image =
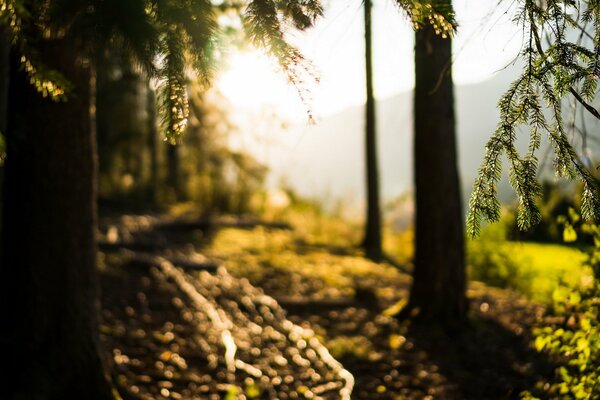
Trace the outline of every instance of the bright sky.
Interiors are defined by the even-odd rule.
[[[325,16],[308,32],[295,32],[290,38],[315,65],[321,84],[311,86],[312,108],[317,118],[340,111],[349,107],[365,103],[364,50],[362,0],[324,0]],[[455,0],[454,4],[460,27],[454,42],[455,63],[454,68],[455,83],[460,84],[474,83],[487,79],[516,57],[521,44],[521,32],[510,21],[510,15],[503,14],[508,5],[497,6],[498,0]],[[283,74],[279,73],[276,63],[257,50],[230,55],[230,68],[222,73],[216,85],[237,109],[260,113],[265,109],[274,110],[288,120],[300,122],[307,119],[306,106],[302,104],[295,89],[289,86]],[[374,0],[373,23],[375,95],[380,99],[411,89],[414,83],[413,60],[413,33],[406,18],[398,9],[393,0]]]

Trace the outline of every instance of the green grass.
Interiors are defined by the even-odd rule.
[[[521,242],[511,242],[480,239],[469,243],[469,269],[473,279],[480,280],[495,286],[508,287],[517,290],[533,300],[546,303],[550,303],[555,290],[560,287],[575,288],[584,287],[592,281],[592,270],[584,265],[586,255],[580,249],[557,244],[544,244]]]
[[[586,256],[581,250],[563,245],[551,244],[523,243],[509,242],[504,245],[513,260],[524,269],[525,273],[531,277],[530,290],[531,297],[535,300],[549,302],[555,289],[561,286],[572,288],[582,287],[591,283],[592,270],[583,266]]]

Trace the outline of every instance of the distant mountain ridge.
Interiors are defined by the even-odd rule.
[[[363,153],[364,119],[363,107],[352,107],[334,115],[324,118],[315,125],[289,128],[301,138],[293,148],[276,150],[269,163],[277,181],[283,176],[301,194],[331,199],[341,198],[360,203],[364,197],[364,157]],[[497,102],[520,72],[519,66],[509,66],[488,80],[475,84],[455,86],[455,99],[460,173],[465,196],[467,197],[484,155],[485,144],[494,131],[499,119]],[[412,189],[412,90],[377,102],[377,125],[381,190],[384,199],[392,199]],[[527,145],[527,135],[522,135],[520,145]]]

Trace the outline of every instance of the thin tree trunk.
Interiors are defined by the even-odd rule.
[[[453,88],[451,69],[451,40],[441,38],[430,25],[416,32],[415,57],[415,68],[414,121],[415,125],[414,152],[414,164],[416,199],[415,265],[408,309],[421,318],[447,325],[454,325],[464,319],[467,312],[464,240],[460,185],[457,167],[457,158]]]
[[[376,126],[375,103],[373,85],[371,12],[372,6],[371,0],[364,0],[365,49],[366,75],[366,125],[365,129],[366,169],[367,203],[367,209],[365,233],[363,244],[366,253],[369,257],[376,258],[380,258],[382,254],[381,235],[381,220],[379,198],[379,180],[377,156],[376,141]]]
[[[167,186],[169,190],[169,194],[170,200],[179,201],[183,199],[183,196],[181,187],[179,162],[180,160],[179,153],[181,144],[174,145],[168,144],[167,147]]]
[[[95,261],[96,192],[95,183],[96,174],[92,74],[88,63],[80,58],[78,47],[66,39],[45,41],[40,46],[40,56],[45,65],[63,73],[75,87],[69,94],[69,102],[53,102],[37,93],[20,67],[18,54],[12,54],[11,82],[9,90],[8,153],[6,164],[2,211],[4,220],[3,250],[0,271],[0,306],[1,316],[0,343],[10,366],[1,375],[2,399],[113,399],[113,392],[103,369],[98,342],[98,303]]]
[[[148,143],[150,154],[150,187],[151,199],[153,203],[157,203],[159,199],[159,179],[158,150],[158,134],[156,118],[156,100],[154,91],[148,83],[147,88],[147,94],[146,105],[147,109]]]

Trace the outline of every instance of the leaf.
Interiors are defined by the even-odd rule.
[[[534,345],[534,346],[538,352],[542,351],[545,347],[547,342],[546,338],[542,336],[538,336],[535,338]]]
[[[583,318],[580,321],[580,325],[582,331],[587,332],[591,329],[591,323],[589,318]]]
[[[577,234],[575,230],[571,224],[567,223],[566,222],[563,232],[563,241],[567,243],[571,243],[576,241],[577,239]]]
[[[579,292],[574,291],[569,294],[568,301],[570,305],[578,305],[581,301],[581,296]]]
[[[570,218],[572,223],[575,224],[581,220],[580,216],[574,208],[570,207],[569,207],[568,211],[569,215],[569,219]]]

